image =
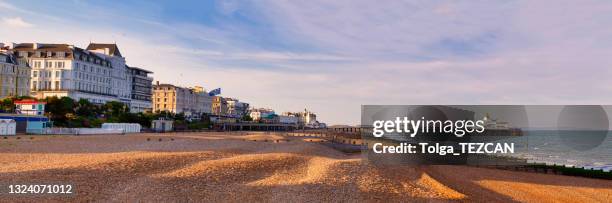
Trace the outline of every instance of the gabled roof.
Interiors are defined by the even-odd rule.
[[[87,50],[96,50],[109,48],[109,54],[112,56],[117,56],[122,57],[117,45],[116,44],[112,44],[94,43],[90,43],[86,49]]]
[[[18,57],[23,58],[33,57],[48,58],[53,58],[58,57],[58,52],[64,52],[64,56],[61,58],[76,59],[79,57],[91,57],[100,61],[99,64],[102,64],[102,61],[106,61],[107,65],[111,62],[95,53],[76,47],[72,45],[64,44],[58,44],[36,43],[21,43],[14,46],[10,52],[14,52]],[[42,54],[39,57],[34,54],[38,52],[49,53],[52,55]],[[21,52],[26,52],[25,55],[18,54]]]
[[[31,51],[35,50],[46,51],[59,51],[70,52],[72,48],[71,47],[70,45],[66,44],[55,44],[37,43],[38,47],[34,50],[34,44],[36,43],[21,43],[12,48],[14,49],[12,50],[19,51]]]

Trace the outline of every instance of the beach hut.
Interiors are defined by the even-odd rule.
[[[46,102],[39,101],[32,99],[26,99],[24,100],[20,100],[14,101],[15,106],[15,110],[17,114],[30,115],[37,115],[39,116],[44,115]]]
[[[16,123],[14,120],[10,119],[0,119],[0,135],[15,135],[16,133]]]
[[[47,117],[41,116],[37,116],[18,114],[0,114],[0,119],[7,119],[14,120],[16,123],[15,128],[17,133],[29,133],[38,134],[42,133],[43,129],[49,127],[51,123]]]
[[[123,131],[123,133],[137,133],[141,131],[141,127],[140,124],[136,123],[105,123],[103,124],[102,125],[102,129],[119,129]]]
[[[173,120],[167,120],[161,119],[159,120],[153,120],[151,129],[155,131],[156,132],[168,132],[173,130]]]

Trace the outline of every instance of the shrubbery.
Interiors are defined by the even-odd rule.
[[[94,104],[84,99],[76,101],[68,97],[48,97],[40,101],[46,102],[45,111],[45,115],[51,119],[55,127],[100,127],[104,123],[138,123],[144,127],[151,127],[151,121],[160,118],[164,118],[174,120],[178,124],[184,123],[190,129],[204,129],[210,127],[210,120],[207,115],[202,115],[202,119],[195,121],[187,121],[184,114],[174,114],[169,112],[149,113],[131,113],[128,106],[120,102],[113,101],[102,104]],[[35,99],[30,97],[21,97],[17,98],[7,98],[0,101],[0,112],[11,113],[15,112],[14,100],[29,99]]]

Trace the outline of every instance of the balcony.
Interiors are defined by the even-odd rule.
[[[80,90],[71,89],[63,88],[58,89],[48,88],[39,88],[37,89],[31,89],[32,92],[61,92],[74,91],[86,93],[93,94],[108,96],[117,97],[117,95],[113,94],[109,94],[97,92],[92,91]]]

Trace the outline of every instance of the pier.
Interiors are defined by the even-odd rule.
[[[272,124],[266,123],[218,123],[213,125],[213,129],[217,130],[226,131],[292,131],[298,129],[299,126],[296,124],[286,124],[276,123]]]

